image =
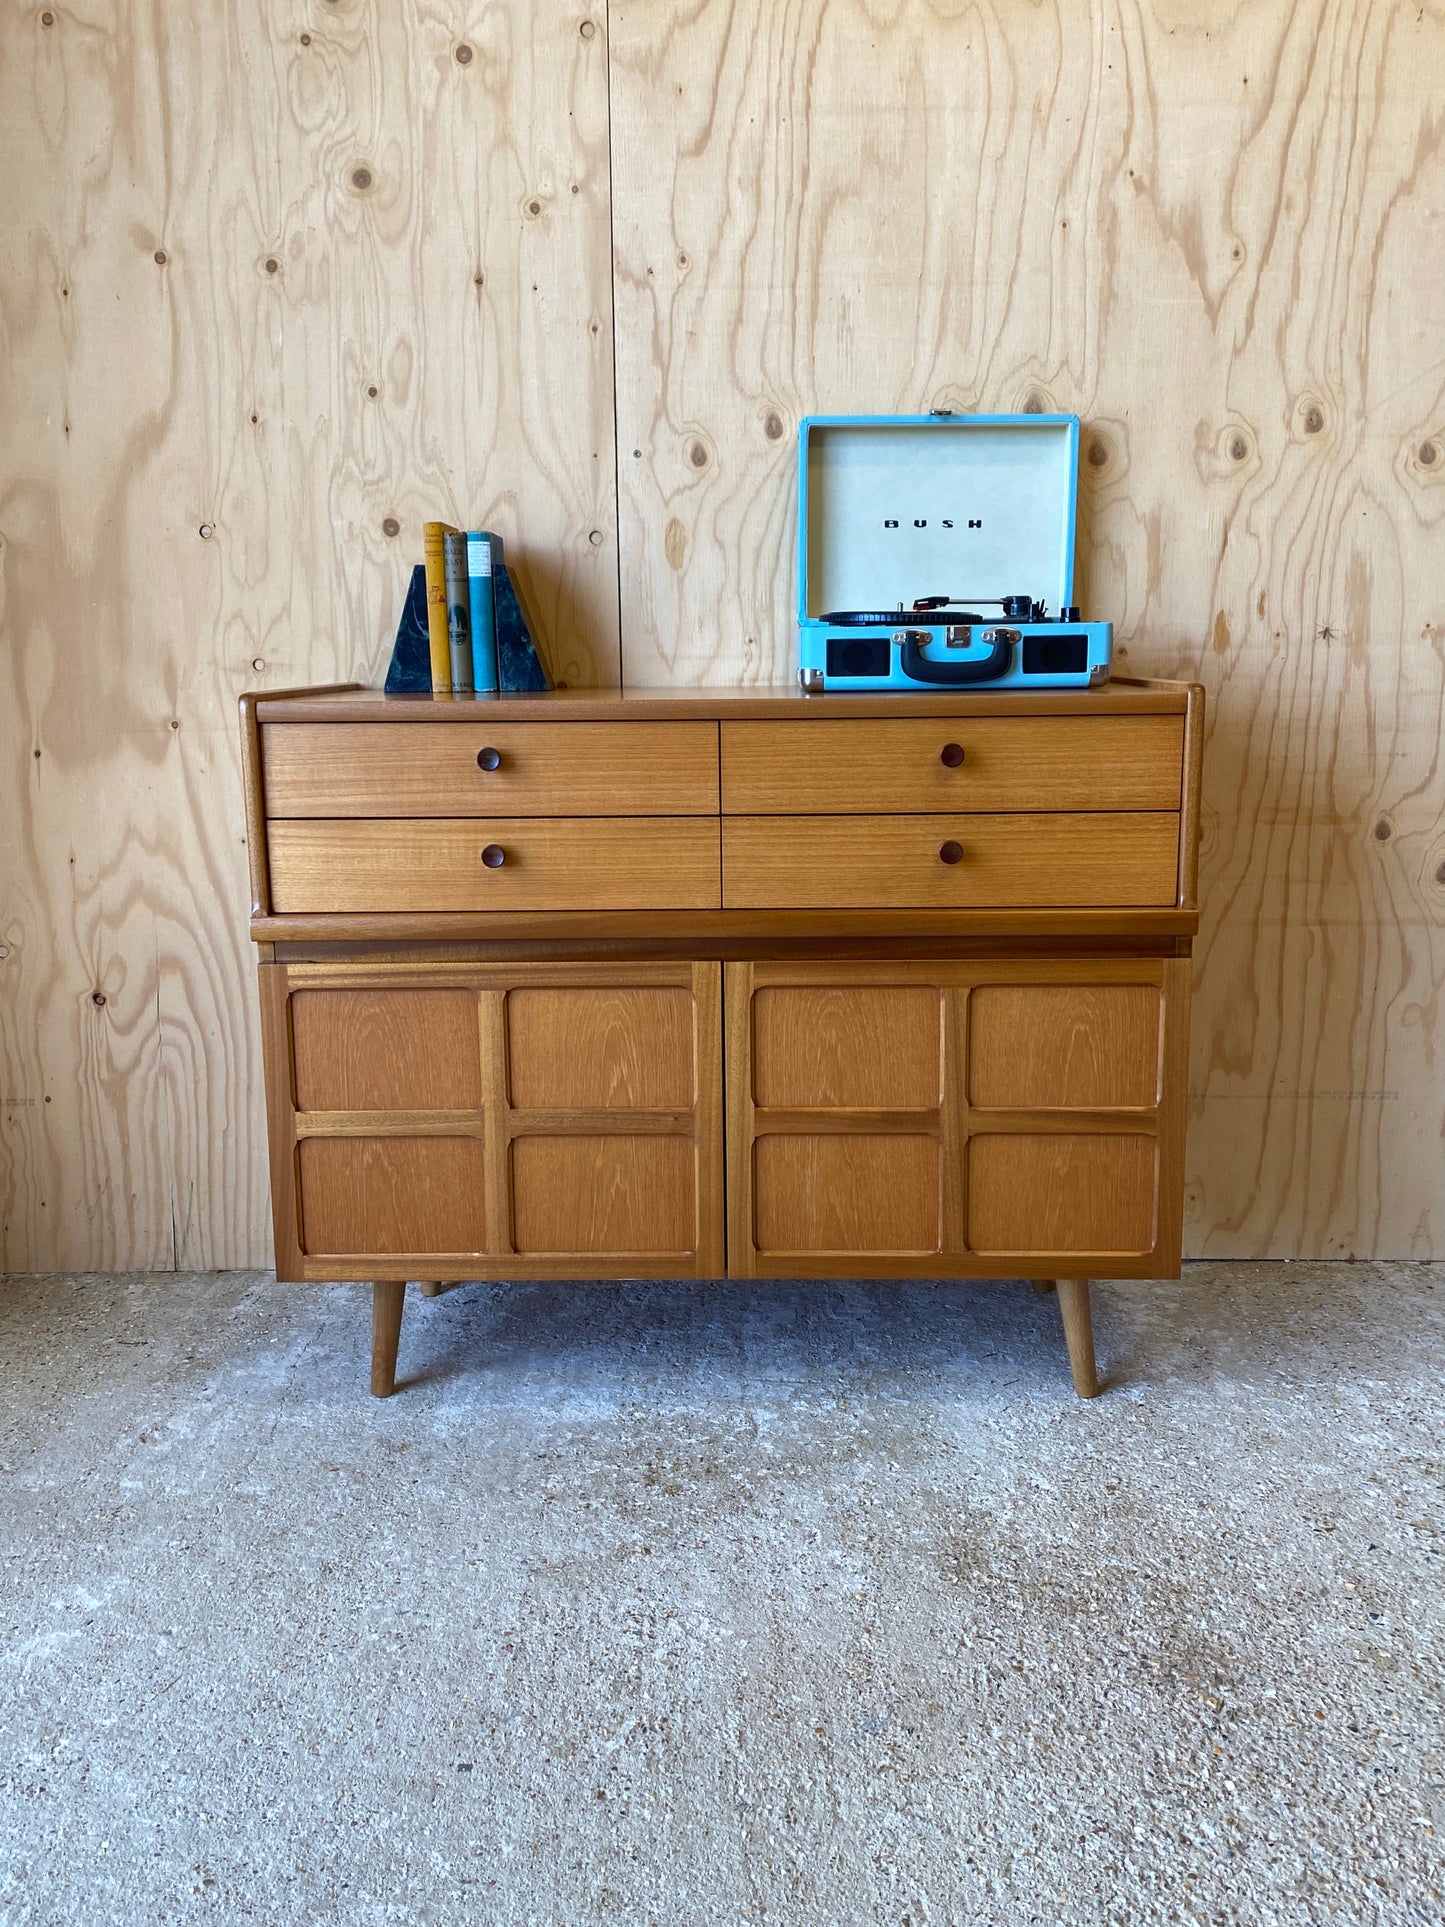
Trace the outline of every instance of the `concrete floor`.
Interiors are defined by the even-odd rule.
[[[397,1398],[366,1395],[367,1294],[357,1287],[278,1288],[264,1275],[11,1278],[0,1287],[0,1923],[352,1922],[938,1924],[1441,1922],[1444,1558],[1441,1266],[1196,1265],[1180,1284],[1096,1287],[1096,1321],[1110,1392],[1091,1405],[1071,1397],[1056,1304],[1018,1284],[467,1287],[432,1301],[409,1295]]]

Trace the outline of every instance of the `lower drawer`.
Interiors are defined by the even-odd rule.
[[[271,820],[267,827],[272,905],[277,914],[479,911],[716,909],[720,901],[718,820],[714,818],[590,818]]]
[[[1176,902],[1179,818],[1175,812],[1058,813],[1039,814],[739,817],[722,822],[723,903],[726,908],[791,908],[1134,907],[1167,905]]]

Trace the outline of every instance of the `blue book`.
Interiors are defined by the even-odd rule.
[[[498,663],[493,588],[493,546],[495,538],[483,531],[468,531],[466,537],[470,594],[471,647],[474,689],[478,692],[495,692],[498,688]]]

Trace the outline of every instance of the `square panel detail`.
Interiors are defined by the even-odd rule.
[[[597,986],[581,988],[547,987],[512,989],[506,997],[511,1104],[521,1109],[691,1109],[696,1093],[693,996],[689,989],[645,986]]]
[[[517,1253],[691,1253],[698,1242],[697,1152],[690,1137],[634,1134],[611,1136],[526,1136],[513,1140],[511,1154],[513,1241]]]
[[[1151,1251],[1156,1237],[1157,1149],[1151,1134],[979,1134],[970,1138],[967,1149],[967,1240],[970,1248],[981,1255],[1046,1253],[1139,1254]]]
[[[884,985],[830,986],[759,987],[752,1000],[753,1100],[760,1107],[799,1108],[938,1109],[942,1094],[943,1001],[936,987]]]
[[[309,1257],[342,1254],[481,1253],[486,1243],[483,1146],[478,1138],[371,1137],[321,1137],[303,1139],[297,1148],[302,1251]]]
[[[1015,984],[982,985],[971,992],[968,1015],[968,1098],[974,1106],[1011,1109],[1152,1107],[1159,1100],[1161,996],[1155,985],[1055,985]]]
[[[474,1110],[481,1106],[481,1075],[476,993],[466,988],[298,989],[290,997],[296,1108],[304,1112]]]
[[[940,1145],[936,1137],[921,1135],[829,1134],[811,1135],[776,1134],[758,1137],[754,1145],[754,1242],[759,1253],[930,1253],[941,1249]]]

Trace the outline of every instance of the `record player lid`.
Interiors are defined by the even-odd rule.
[[[1078,420],[1070,415],[808,417],[799,426],[799,617],[816,619],[828,611],[908,608],[920,596],[945,594],[963,601],[1025,591],[1056,611],[1072,603]]]

